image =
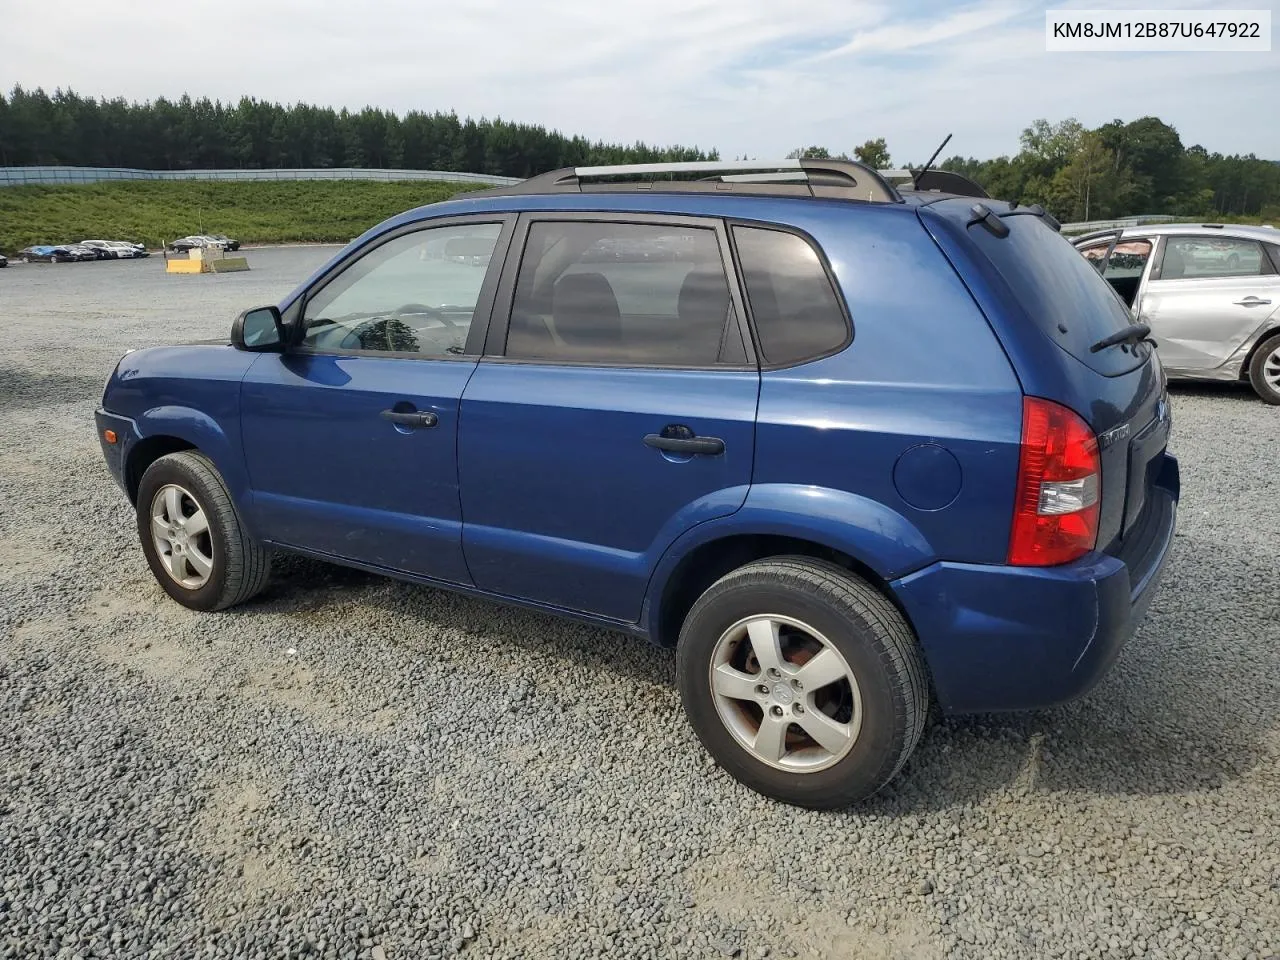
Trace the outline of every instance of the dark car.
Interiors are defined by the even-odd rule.
[[[97,259],[118,259],[120,255],[118,251],[110,245],[108,241],[98,240],[85,240],[80,242],[77,246],[91,249],[94,253]]]
[[[8,261],[6,257],[2,254],[0,254],[0,268],[8,267]]]
[[[210,235],[213,239],[221,242],[226,250],[231,251],[238,251],[240,247],[239,241],[220,234]]]
[[[933,700],[945,714],[1038,708],[1080,696],[1105,674],[1151,602],[1173,541],[1179,480],[1161,361],[1100,275],[1065,241],[1044,209],[954,193],[899,191],[870,168],[847,161],[794,160],[567,169],[405,213],[370,229],[277,305],[246,311],[231,325],[230,343],[160,347],[127,353],[110,376],[95,421],[108,467],[132,504],[143,554],[162,589],[193,610],[239,605],[264,587],[273,551],[287,551],[564,616],[672,646],[685,714],[712,757],[748,786],[786,802],[825,809],[872,794],[897,774],[920,740]],[[488,253],[483,269],[429,253],[454,239]],[[800,182],[743,176],[767,168]]]
[[[67,252],[67,259],[74,261],[89,261],[101,259],[111,259],[112,255],[108,252],[101,251],[92,247],[87,246],[80,244],[70,244],[63,247]]]
[[[219,242],[213,240],[212,238],[200,235],[192,235],[174,241],[168,245],[168,249],[177,252],[184,252],[198,248],[204,248],[212,246],[222,246]]]
[[[29,263],[39,263],[72,262],[79,259],[67,246],[45,245],[33,245],[20,251],[23,261]]]

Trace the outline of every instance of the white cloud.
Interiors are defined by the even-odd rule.
[[[855,54],[890,53],[912,50],[962,38],[983,31],[1012,19],[1025,11],[1017,6],[1006,2],[980,4],[974,7],[954,9],[939,17],[915,17],[887,24],[856,33],[848,43],[817,58],[824,60]]]
[[[809,0],[800,7],[771,0],[594,0],[367,0],[362,4],[324,0],[225,0],[189,7],[166,0],[131,0],[127,5],[91,3],[50,16],[47,6],[12,4],[0,29],[0,89],[19,83],[140,99],[189,93],[233,100],[242,95],[360,108],[368,103],[394,109],[443,109],[542,124],[600,139],[717,146],[727,155],[771,156],[811,142],[845,150],[870,137],[885,135],[896,160],[923,160],[947,131],[956,133],[948,150],[981,156],[1016,150],[1018,132],[1034,118],[1076,116],[1088,124],[1155,113],[1178,127],[1186,143],[1280,158],[1280,128],[1261,119],[1273,112],[1280,54],[1049,55],[1044,50],[1043,6],[1002,0],[920,6],[853,0]]]

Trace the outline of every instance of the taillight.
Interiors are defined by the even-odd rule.
[[[1101,472],[1097,441],[1091,429],[1076,413],[1063,406],[1037,397],[1024,397],[1022,431],[1015,510],[1008,559],[1010,565],[1047,566],[1070,562],[1093,550],[1097,541]]]

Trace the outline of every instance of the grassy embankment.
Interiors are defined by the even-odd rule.
[[[128,181],[85,185],[0,187],[0,252],[11,253],[31,244],[72,242],[84,239],[128,239],[156,247],[180,237],[203,232],[227,234],[245,243],[346,242],[385,218],[410,208],[446,199],[476,185],[427,181],[372,182],[366,181]]]

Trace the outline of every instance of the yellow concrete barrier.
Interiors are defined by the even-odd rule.
[[[246,257],[213,257],[193,256],[187,259],[175,258],[168,259],[166,266],[166,273],[185,274],[238,272],[250,270]],[[199,251],[192,251],[193,255]]]

